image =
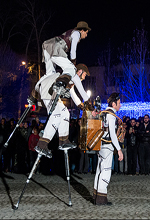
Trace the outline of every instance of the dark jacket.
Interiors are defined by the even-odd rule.
[[[127,145],[133,146],[137,145],[137,131],[138,131],[136,126],[132,127],[133,126],[129,126],[129,128],[127,130]],[[129,131],[130,129],[134,129],[135,132],[133,133],[132,131],[130,135]]]
[[[144,123],[142,123],[139,128],[138,131],[138,132],[140,143],[149,143],[150,144],[150,124],[149,122],[146,128],[145,127]],[[149,132],[147,132],[148,130]]]

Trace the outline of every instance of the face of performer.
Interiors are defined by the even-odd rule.
[[[120,107],[121,107],[120,100],[121,99],[117,100],[117,106],[115,102],[112,103],[112,107],[117,111],[119,111]]]
[[[82,70],[79,70],[77,73],[81,80],[81,81],[84,80],[85,80],[86,74],[86,72]]]
[[[82,30],[80,31],[81,35],[81,39],[85,39],[87,37],[88,31],[89,30],[86,31]]]

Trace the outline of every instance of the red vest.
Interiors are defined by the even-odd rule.
[[[62,34],[63,35],[57,36],[63,39],[66,43],[68,48],[68,50],[70,50],[71,44],[72,38],[71,40],[71,35],[74,30],[75,29],[71,29],[67,31]]]

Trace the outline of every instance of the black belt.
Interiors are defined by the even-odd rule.
[[[102,145],[106,144],[110,144],[112,142],[106,142],[102,140]],[[112,140],[108,137],[104,137],[106,138],[102,138],[107,141],[111,141]]]
[[[105,132],[106,130],[108,133],[108,127],[105,127],[103,128]]]

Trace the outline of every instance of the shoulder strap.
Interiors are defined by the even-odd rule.
[[[106,109],[108,110],[104,110],[99,113],[99,115],[102,115],[103,113],[106,114],[111,114],[120,120],[121,120],[122,125],[123,123],[123,121],[116,115],[112,109]],[[110,142],[110,143],[113,141],[104,140],[106,139],[101,138],[102,141],[106,142]],[[119,139],[122,134],[122,131],[119,136],[117,138]]]

